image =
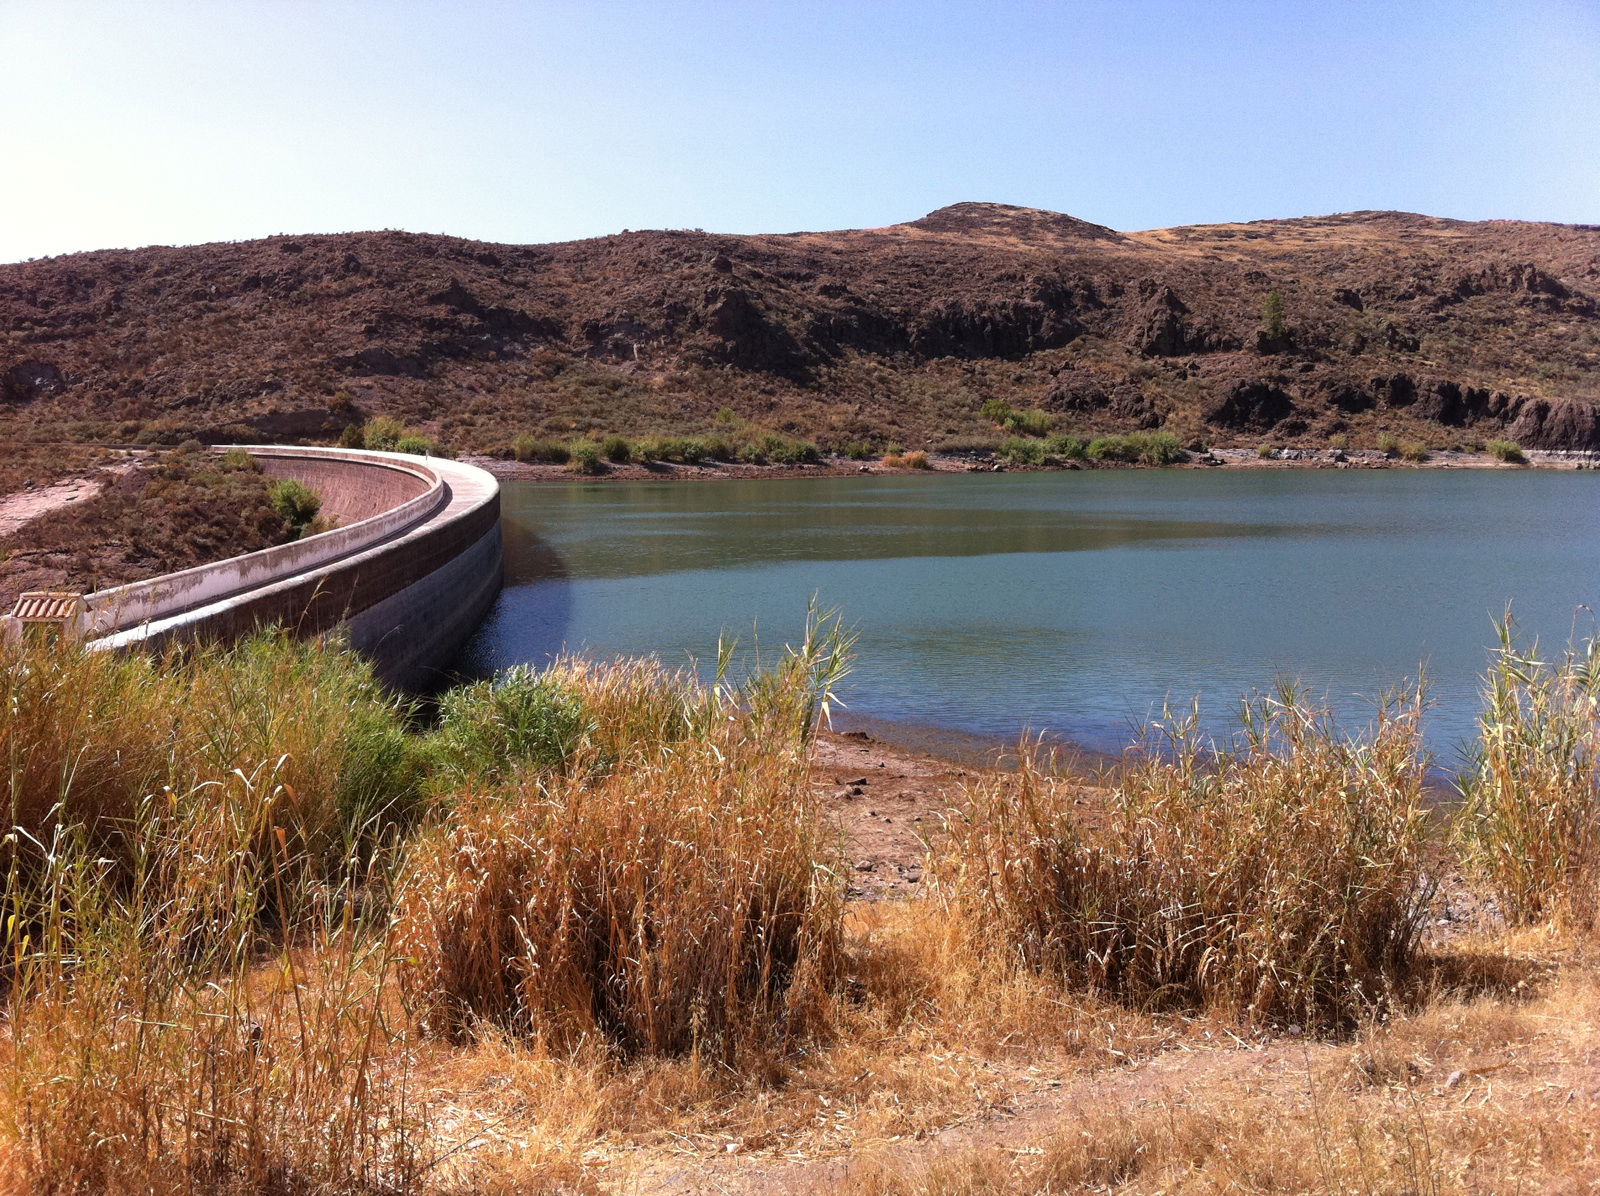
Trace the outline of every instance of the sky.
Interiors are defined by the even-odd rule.
[[[519,243],[574,239],[645,227],[757,232],[883,226],[959,201],[982,200],[1053,209],[1121,229],[1396,208],[1442,216],[1600,223],[1600,0],[1062,0],[1058,3],[846,0],[796,3],[431,0],[0,0],[0,262],[100,248],[392,228]]]

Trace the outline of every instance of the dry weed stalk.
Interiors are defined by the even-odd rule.
[[[8,892],[11,918],[30,930],[11,941],[0,1119],[0,1157],[32,1190],[88,1193],[313,1191],[368,1193],[415,1189],[430,1165],[425,1103],[414,1089],[405,1018],[384,993],[393,958],[385,926],[364,924],[356,891],[372,880],[354,870],[336,887],[313,883],[321,865],[270,822],[283,783],[271,762],[205,785],[206,793],[150,803],[139,813],[132,858],[115,871],[75,827],[58,826],[40,883]],[[275,949],[257,928],[269,920],[279,929]],[[263,839],[275,848],[271,857],[257,851]]]
[[[846,665],[849,640],[833,622],[815,619],[804,646],[736,689],[647,673],[648,686],[632,686],[639,665],[611,671],[565,666],[593,721],[589,752],[563,771],[530,776],[500,791],[458,798],[446,823],[420,835],[408,857],[398,917],[408,964],[401,974],[438,1031],[461,1039],[481,1021],[563,1050],[594,1037],[629,1055],[703,1053],[727,1060],[746,1048],[775,1048],[812,1030],[833,976],[842,927],[842,884],[809,782],[806,748],[812,728]]]
[[[1214,756],[1204,748],[1195,715],[1167,724],[1165,748],[1136,759],[1109,796],[1109,808],[1090,814],[1076,806],[1071,788],[1052,782],[1028,762],[1015,777],[983,780],[969,792],[970,811],[950,821],[952,848],[938,865],[943,890],[958,909],[1024,964],[1143,1008],[1208,1007],[1229,1010],[1250,1021],[1343,1025],[1383,1002],[1409,977],[1429,888],[1422,865],[1427,835],[1418,734],[1419,699],[1385,706],[1369,740],[1339,737],[1325,714],[1289,693],[1248,708],[1240,747]]]
[[[1499,646],[1486,677],[1483,711],[1475,756],[1462,779],[1463,808],[1457,823],[1457,840],[1467,867],[1491,887],[1511,925],[1528,924],[1552,915],[1583,929],[1594,925],[1600,903],[1600,641],[1590,640],[1549,663],[1536,659],[1537,646],[1526,652],[1518,649],[1509,618],[1498,625]]]

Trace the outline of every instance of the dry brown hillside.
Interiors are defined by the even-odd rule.
[[[990,397],[1054,412],[1060,430],[1094,432],[1159,427],[1213,444],[1318,443],[1337,435],[1368,444],[1386,430],[1440,447],[1504,436],[1530,447],[1600,449],[1600,227],[1510,222],[1471,223],[1389,212],[1122,233],[1052,212],[967,202],[883,229],[749,236],[686,231],[631,232],[574,243],[514,246],[394,232],[282,237],[243,243],[85,253],[0,267],[0,438],[68,434],[84,440],[331,436],[367,415],[390,414],[427,425],[457,450],[493,450],[518,433],[691,433],[710,427],[724,407],[751,424],[822,442],[953,446],[997,437],[978,409]],[[1271,292],[1281,295],[1282,328],[1275,333],[1265,312]]]

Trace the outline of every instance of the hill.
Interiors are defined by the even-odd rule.
[[[1213,444],[1372,442],[1384,431],[1443,447],[1504,436],[1534,448],[1600,448],[1600,227],[1449,220],[1389,211],[1124,233],[1053,212],[964,202],[887,228],[740,237],[684,230],[631,232],[571,243],[517,246],[394,232],[275,237],[252,242],[94,252],[0,266],[0,437],[70,434],[85,441],[325,437],[376,413],[422,423],[459,451],[495,451],[516,434],[695,432],[732,419],[836,447],[858,442],[916,447],[992,443],[999,433],[978,411],[988,398],[1052,412],[1061,430],[1099,432],[1159,427]]]

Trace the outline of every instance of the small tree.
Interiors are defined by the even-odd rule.
[[[1269,341],[1282,341],[1287,335],[1287,326],[1285,321],[1283,297],[1280,291],[1274,289],[1267,294],[1263,304],[1262,319],[1265,336]]]
[[[305,531],[319,513],[322,503],[320,495],[297,479],[287,478],[274,482],[270,492],[270,500],[275,510],[294,531],[297,537]]]

